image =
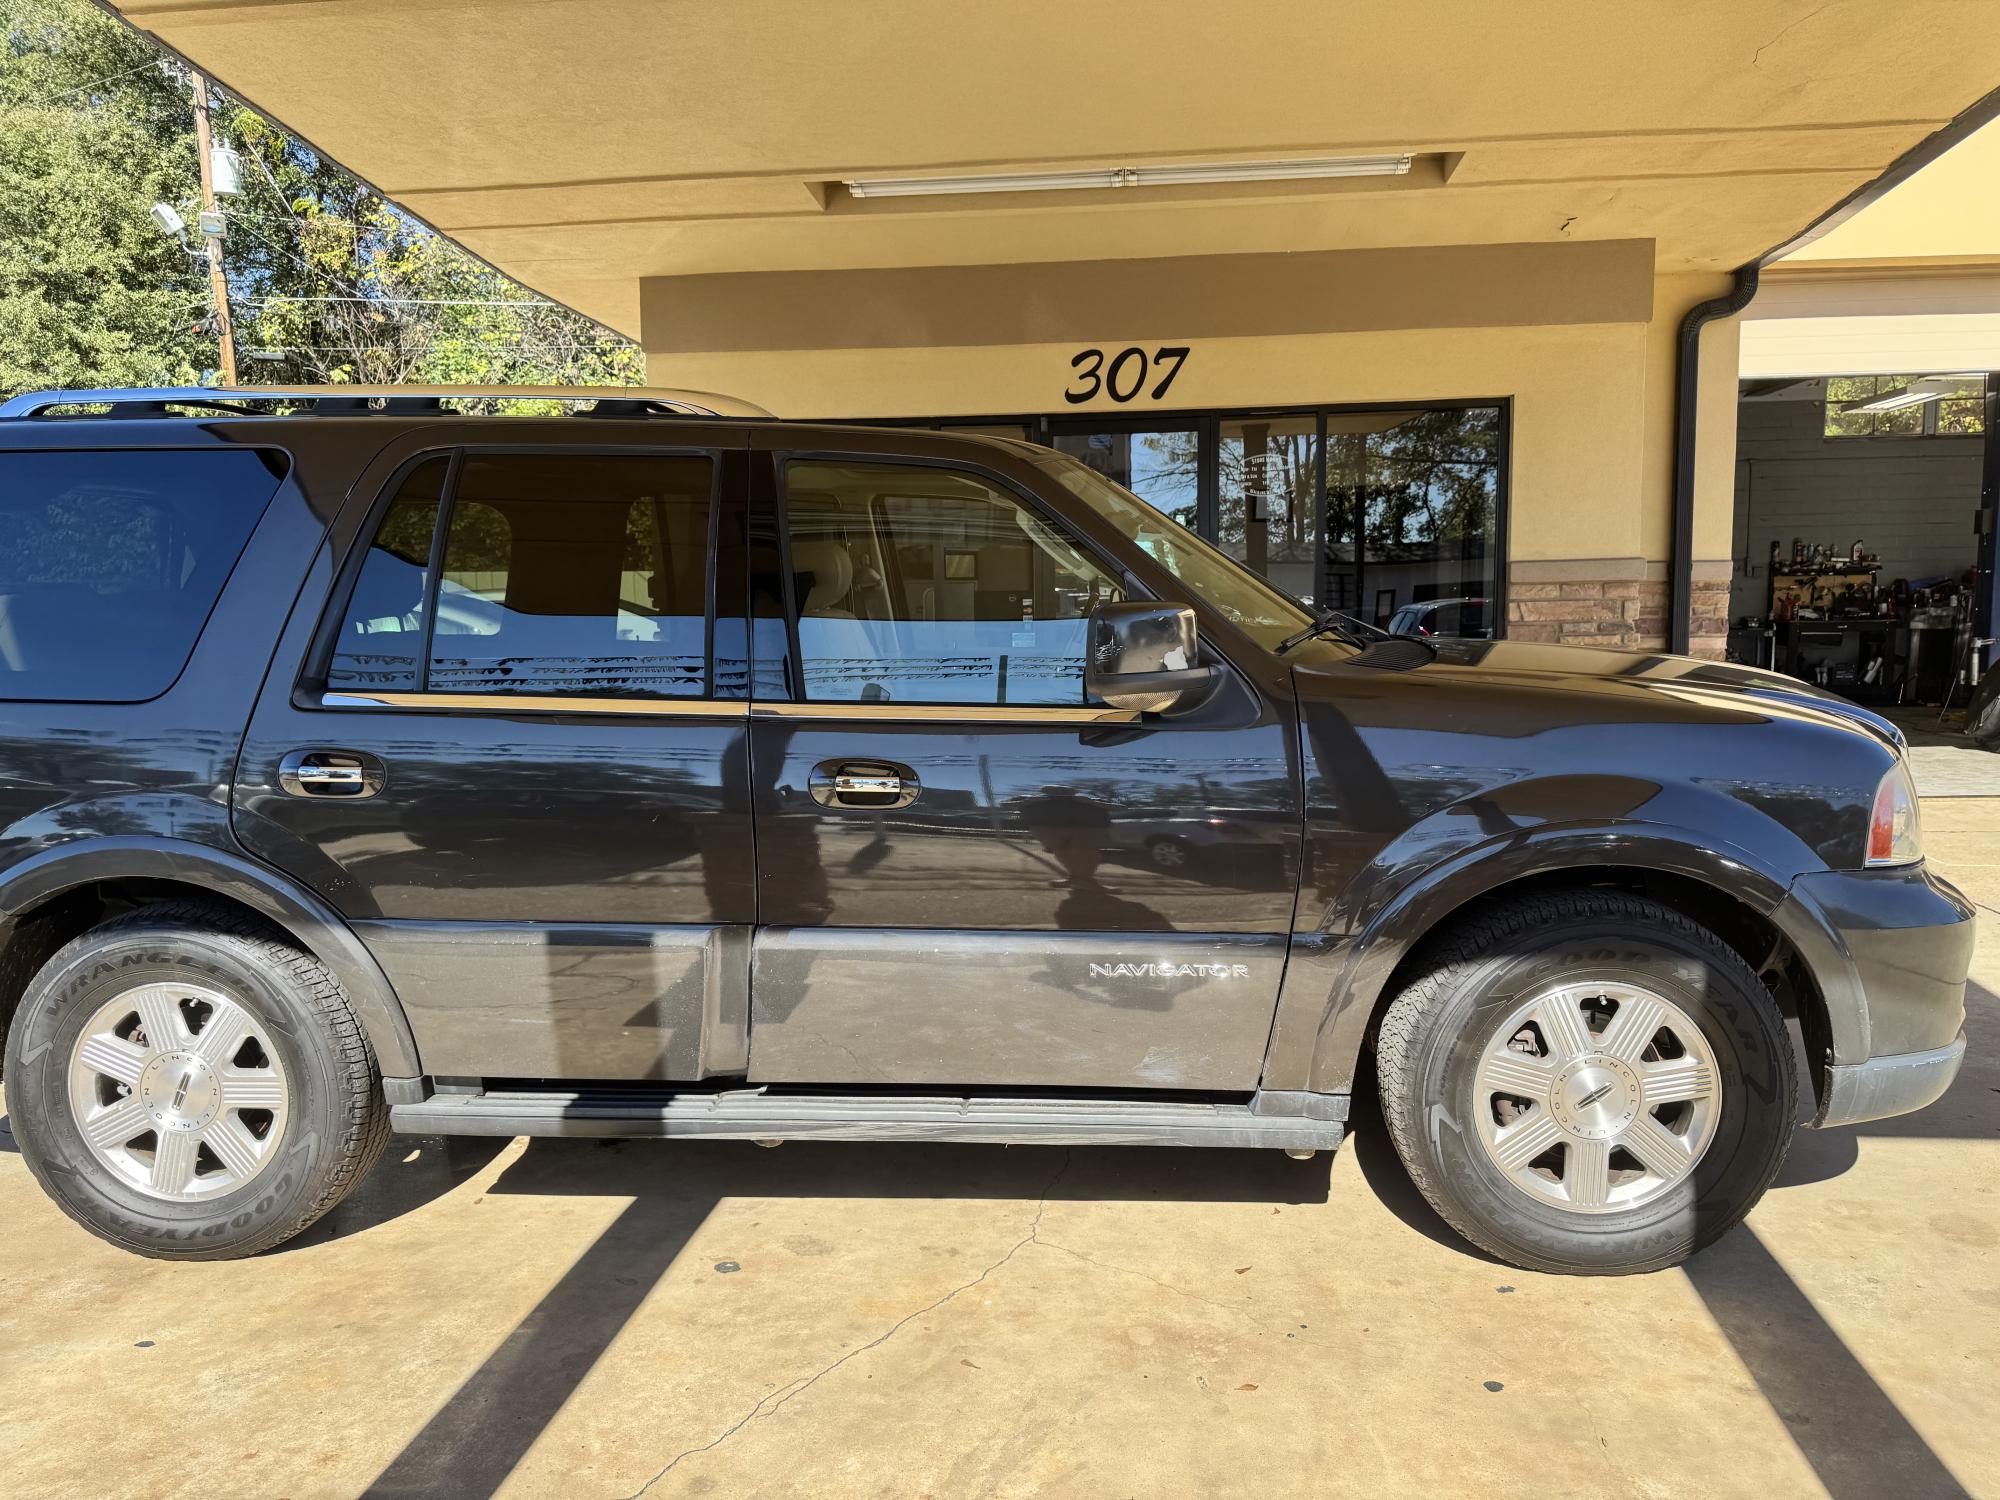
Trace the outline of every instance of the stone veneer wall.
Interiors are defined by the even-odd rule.
[[[1669,637],[1670,584],[1667,565],[1636,557],[1514,562],[1509,570],[1506,636],[1511,640],[1664,651]],[[1726,642],[1731,564],[1726,561],[1697,563],[1694,570],[1690,651],[1695,656],[1721,659]]]

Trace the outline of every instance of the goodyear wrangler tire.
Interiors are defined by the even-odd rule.
[[[1624,1274],[1673,1266],[1738,1223],[1775,1179],[1793,1135],[1796,1083],[1789,1035],[1770,995],[1744,960],[1715,934],[1660,903],[1614,891],[1569,890],[1520,898],[1456,926],[1425,957],[1423,970],[1385,1012],[1376,1042],[1382,1101],[1391,1137],[1416,1186],[1449,1223],[1475,1245],[1523,1268],[1569,1274]]]
[[[102,1239],[144,1255],[188,1260],[242,1257],[271,1248],[303,1230],[336,1205],[374,1163],[388,1139],[388,1115],[372,1048],[337,982],[320,963],[245,915],[193,901],[143,907],[93,928],[54,954],[24,994],[8,1039],[6,1100],[14,1134],[28,1167],[64,1211]]]

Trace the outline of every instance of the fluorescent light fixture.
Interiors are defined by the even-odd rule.
[[[1960,380],[1952,377],[1930,377],[1914,382],[1903,390],[1860,404],[1843,405],[1841,411],[1854,413],[1895,411],[1963,394]]]
[[[1163,165],[1000,175],[845,180],[843,185],[854,198],[904,197],[961,194],[1048,191],[1299,180],[1404,175],[1411,169],[1412,156],[1403,154],[1274,161]]]

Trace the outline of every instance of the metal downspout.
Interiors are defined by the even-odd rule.
[[[1709,322],[1739,314],[1747,307],[1758,289],[1760,269],[1756,262],[1737,268],[1734,286],[1726,295],[1697,304],[1684,317],[1679,327],[1677,358],[1676,427],[1674,470],[1674,527],[1669,614],[1669,651],[1683,655],[1690,649],[1696,451],[1701,331]]]

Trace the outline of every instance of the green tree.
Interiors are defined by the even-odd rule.
[[[187,97],[146,40],[82,0],[0,0],[0,391],[35,385],[147,384],[187,380],[214,359],[212,335],[203,330],[206,298],[201,274],[179,244],[163,234],[148,215],[154,201],[187,201],[194,195],[197,169]]]
[[[148,216],[153,202],[166,202],[192,224],[199,206],[191,82],[185,68],[87,0],[0,0],[0,378],[0,387],[183,383],[219,362],[205,269]],[[217,139],[241,153],[241,192],[225,199],[224,246],[241,381],[249,383],[628,385],[642,378],[644,358],[630,341],[522,287],[432,231],[256,112],[211,89],[211,116]]]
[[[529,291],[433,232],[252,110],[236,104],[217,113],[217,128],[243,156],[243,192],[230,203],[231,296],[243,304],[237,328],[248,377],[268,382],[583,385],[635,383],[642,373],[643,358],[631,342]]]

